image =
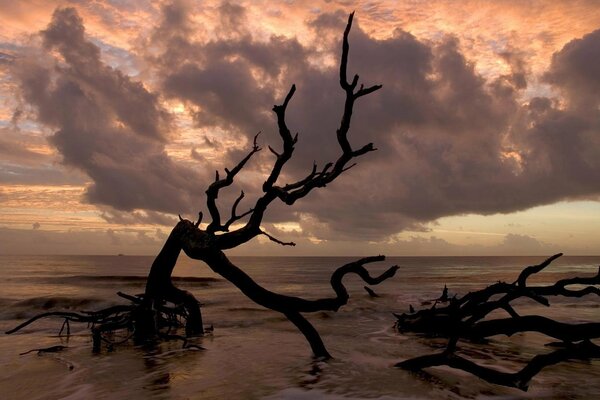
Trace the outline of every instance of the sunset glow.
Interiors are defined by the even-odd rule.
[[[235,250],[234,254],[315,255],[548,255],[561,251],[574,256],[600,253],[600,8],[596,1],[448,1],[288,2],[94,1],[0,1],[0,254],[155,254],[180,215],[190,219],[206,209],[204,192],[218,171],[233,167],[247,152],[257,131],[262,149],[218,201],[227,213],[241,189],[247,194],[239,209],[250,209],[274,160],[267,147],[281,148],[272,106],[280,103],[292,83],[299,88],[287,111],[290,129],[299,133],[297,151],[278,183],[307,175],[315,161],[320,167],[337,156],[335,130],[344,104],[337,78],[341,36],[348,13],[355,10],[357,23],[350,36],[350,71],[357,71],[365,85],[383,83],[383,90],[357,103],[348,139],[357,144],[373,142],[378,149],[324,190],[314,193],[290,207],[278,203],[265,218],[264,229],[299,245],[290,250],[261,239]]]

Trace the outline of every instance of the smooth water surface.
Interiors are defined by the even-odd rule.
[[[204,324],[214,326],[214,334],[196,340],[206,350],[181,350],[181,342],[165,342],[154,348],[135,347],[131,343],[118,346],[114,351],[93,356],[88,327],[73,324],[70,338],[57,337],[62,320],[40,320],[18,333],[0,336],[0,397],[4,399],[235,399],[239,398],[296,399],[415,399],[600,398],[600,361],[563,363],[546,369],[534,379],[527,393],[486,383],[467,373],[440,367],[421,374],[414,374],[392,367],[396,362],[415,356],[435,352],[444,342],[395,333],[393,312],[406,312],[410,303],[419,309],[419,303],[438,297],[445,283],[452,294],[462,295],[497,281],[514,281],[523,267],[543,261],[543,257],[398,257],[368,267],[376,275],[395,263],[401,267],[395,277],[373,288],[381,297],[370,299],[357,276],[347,276],[345,282],[351,297],[349,303],[338,312],[322,312],[306,315],[321,334],[334,360],[326,362],[314,361],[303,337],[283,316],[252,303],[232,285],[215,274],[204,265],[183,256],[175,270],[175,276],[219,278],[215,280],[182,280],[176,284],[192,292],[203,304]],[[5,331],[36,314],[50,310],[93,310],[124,302],[115,292],[142,293],[152,257],[116,256],[1,256],[0,264],[0,330]],[[336,257],[234,257],[233,261],[268,289],[287,294],[313,298],[333,296],[329,278],[334,269],[353,259]],[[542,344],[552,340],[536,334],[516,334],[512,338],[496,337],[488,347],[465,345],[463,350],[482,364],[509,371],[519,370],[525,361],[540,352],[549,352]],[[599,321],[600,299],[595,295],[579,299],[551,299],[552,307],[543,309],[529,301],[517,302],[520,314],[539,313],[564,322]],[[600,257],[561,257],[532,281],[538,284],[549,284],[564,277],[594,275],[600,263]],[[35,352],[20,356],[25,351],[60,344],[69,348],[59,353],[38,356]]]

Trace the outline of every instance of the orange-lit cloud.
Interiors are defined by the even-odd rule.
[[[356,144],[373,141],[380,150],[334,184],[291,209],[275,208],[267,220],[283,234],[305,234],[314,245],[348,240],[387,243],[405,229],[428,231],[427,224],[439,218],[464,214],[507,213],[564,200],[585,199],[600,195],[599,82],[600,12],[595,2],[368,1],[278,2],[107,2],[0,2],[0,183],[0,225],[20,229],[38,223],[41,230],[58,227],[71,211],[77,215],[67,226],[91,229],[133,226],[150,233],[153,225],[168,226],[177,211],[193,215],[202,205],[204,187],[213,179],[215,169],[230,167],[244,155],[253,135],[262,130],[261,143],[279,146],[270,106],[279,101],[293,82],[299,86],[288,113],[289,125],[301,133],[296,156],[284,172],[285,180],[303,175],[315,160],[321,165],[338,154],[334,136],[342,101],[336,75],[340,35],[348,12],[355,10],[357,20],[351,35],[351,67],[367,83],[384,83],[384,90],[358,103],[350,139]],[[228,194],[219,200],[225,207],[244,188],[248,200],[260,193],[260,184],[273,160],[267,151],[258,154]],[[453,230],[441,228],[436,232],[446,240]]]

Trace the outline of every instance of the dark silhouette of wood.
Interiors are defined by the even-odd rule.
[[[115,344],[104,335],[119,329],[131,330],[136,340],[145,340],[158,336],[165,338],[173,336],[160,330],[166,326],[169,330],[177,326],[179,320],[185,320],[186,336],[202,335],[204,331],[199,303],[192,294],[177,288],[170,277],[182,250],[190,258],[202,261],[212,270],[226,279],[257,304],[281,313],[304,335],[316,357],[331,358],[317,330],[302,314],[320,311],[336,311],[348,301],[349,295],[341,280],[348,273],[355,273],[369,285],[375,285],[393,276],[399,267],[393,266],[377,277],[372,277],[364,266],[369,263],[384,260],[384,256],[366,257],[338,268],[332,273],[331,284],[336,296],[312,300],[275,293],[261,286],[228,259],[224,251],[237,247],[262,234],[279,245],[292,246],[296,244],[278,239],[262,229],[261,224],[269,205],[276,200],[291,205],[317,188],[325,187],[355,165],[354,160],[365,154],[376,150],[372,142],[355,148],[348,137],[354,105],[357,100],[380,89],[381,85],[359,86],[359,76],[355,74],[350,83],[347,78],[349,47],[348,38],[354,16],[353,12],[349,17],[343,36],[339,76],[340,85],[345,94],[345,99],[342,116],[336,135],[341,152],[337,159],[319,168],[316,163],[304,178],[285,184],[277,183],[285,165],[292,157],[299,135],[292,134],[286,122],[286,111],[297,88],[293,84],[281,104],[273,107],[282,144],[281,151],[268,147],[275,157],[272,169],[262,185],[262,194],[248,211],[238,214],[237,210],[244,196],[243,190],[231,206],[231,216],[223,223],[217,200],[220,192],[233,184],[234,179],[256,153],[262,150],[257,142],[259,134],[255,136],[249,153],[232,169],[226,169],[223,177],[216,171],[215,179],[206,190],[206,205],[211,220],[204,230],[200,225],[203,216],[201,212],[196,222],[180,218],[151,267],[144,294],[139,296],[120,295],[130,301],[131,305],[123,309],[107,309],[89,315],[62,313],[48,313],[37,316],[7,333],[15,332],[37,319],[47,316],[59,316],[68,321],[93,323],[92,333],[95,352],[99,351],[103,342]],[[232,224],[245,218],[247,223],[231,232]]]
[[[52,353],[59,352],[65,349],[67,349],[67,347],[62,345],[54,345],[56,346],[52,346],[45,348],[40,348],[32,349],[28,351],[18,354],[21,355],[25,355],[35,351],[39,354],[46,353]]]
[[[366,291],[371,298],[375,298],[380,296],[370,288],[368,286],[364,286],[365,291]]]
[[[500,385],[517,388],[524,391],[528,390],[531,379],[540,372],[543,368],[569,360],[587,360],[600,357],[600,347],[587,340],[576,343],[568,343],[565,347],[547,354],[541,354],[534,357],[519,371],[512,373],[500,371],[479,365],[472,361],[458,355],[453,352],[445,352],[417,357],[399,363],[395,366],[414,371],[417,371],[425,368],[444,365],[471,373],[488,382]]]
[[[202,318],[199,303],[191,293],[180,289],[174,286],[171,279],[171,275],[181,250],[177,236],[171,233],[160,252],[153,262],[147,281],[143,306],[145,310],[149,310],[156,309],[165,302],[169,302],[182,305],[186,313],[186,336],[202,335],[204,332]],[[141,333],[137,335],[154,335],[158,328],[155,324],[153,327],[152,321],[156,321],[154,312],[140,313],[137,329]]]
[[[118,291],[118,295],[130,301],[131,305],[121,305],[113,306],[97,311],[68,312],[56,311],[39,314],[33,317],[14,328],[5,332],[7,334],[13,334],[42,318],[55,317],[65,320],[59,332],[60,337],[65,327],[69,326],[69,322],[85,323],[91,326],[93,344],[92,348],[94,352],[100,352],[103,343],[110,349],[116,345],[133,337],[139,342],[153,337],[164,338],[170,338],[170,330],[175,329],[182,325],[181,321],[186,320],[188,315],[184,303],[172,307],[162,304],[155,303],[153,312],[148,308],[143,295],[132,296]],[[128,334],[118,342],[104,335],[106,333],[111,334],[118,330],[127,330]],[[67,328],[66,335],[70,335],[70,329]],[[160,330],[159,328],[167,328],[166,332]],[[187,338],[184,342],[184,347],[187,347]],[[148,333],[152,332],[154,336]]]
[[[414,371],[418,371],[425,368],[444,365],[469,372],[489,382],[527,390],[530,380],[546,366],[572,359],[587,359],[600,357],[600,348],[589,340],[600,338],[600,322],[589,322],[573,324],[561,322],[539,315],[520,316],[510,303],[520,298],[527,298],[549,308],[551,302],[546,298],[552,296],[581,297],[588,295],[600,295],[600,290],[596,285],[600,284],[600,268],[595,276],[562,279],[550,286],[528,286],[527,281],[530,276],[541,271],[563,254],[559,253],[536,265],[524,268],[514,283],[498,282],[483,289],[469,293],[461,298],[451,298],[448,305],[443,307],[433,307],[416,311],[411,307],[410,313],[397,315],[396,328],[403,332],[413,332],[430,336],[440,336],[448,338],[446,349],[441,353],[422,356],[400,362],[395,366]],[[457,346],[460,340],[467,340],[477,343],[486,343],[485,339],[498,335],[510,336],[522,332],[537,332],[562,341],[549,345],[562,347],[554,352],[534,356],[521,371],[509,373],[478,365],[473,361],[456,354],[460,350]],[[510,316],[507,318],[485,319],[493,310],[503,310]],[[573,285],[589,285],[578,289],[568,288]],[[447,298],[447,287],[443,290]]]
[[[440,302],[445,302],[449,301],[448,293],[448,289],[446,285],[445,284],[441,295],[438,299],[435,299]]]

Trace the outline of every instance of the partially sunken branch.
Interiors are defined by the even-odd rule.
[[[412,310],[407,314],[397,315],[396,328],[404,332],[415,332],[432,336],[441,336],[448,337],[448,343],[444,352],[414,358],[398,363],[398,367],[415,371],[429,367],[445,365],[469,372],[489,382],[527,390],[530,379],[547,366],[571,359],[587,359],[600,357],[600,348],[589,340],[600,337],[600,322],[588,322],[572,324],[556,321],[545,316],[535,315],[520,316],[511,303],[520,298],[526,298],[547,307],[551,306],[548,298],[553,296],[582,297],[588,295],[600,296],[600,290],[596,285],[600,285],[600,268],[595,276],[577,277],[560,280],[550,286],[528,286],[527,281],[532,275],[540,272],[563,254],[559,253],[536,265],[524,268],[514,283],[499,282],[477,291],[469,293],[461,298],[444,299],[449,304],[441,307],[437,304],[430,308],[417,311]],[[561,349],[548,354],[538,355],[531,359],[523,369],[514,373],[508,373],[481,366],[472,361],[456,354],[460,349],[456,346],[460,340],[469,340],[478,343],[487,338],[499,335],[511,336],[521,332],[537,332],[561,341]],[[503,310],[508,314],[508,318],[485,319],[494,310]],[[583,288],[571,289],[571,285],[589,285]]]
[[[398,367],[414,371],[420,370],[429,367],[445,365],[450,367],[468,372],[488,382],[500,385],[517,388],[524,391],[528,390],[531,379],[545,368],[562,362],[576,359],[581,360],[588,360],[591,358],[600,358],[600,347],[587,340],[573,344],[567,342],[565,347],[554,351],[550,353],[537,355],[530,360],[521,370],[513,373],[501,371],[479,365],[472,361],[458,355],[453,352],[446,352],[418,357],[397,364]]]
[[[382,274],[376,277],[372,277],[363,265],[384,260],[384,256],[367,257],[345,265],[337,269],[331,277],[331,285],[337,297],[324,298],[313,300],[279,294],[268,290],[259,285],[241,269],[232,263],[221,250],[212,248],[210,235],[194,227],[192,223],[184,220],[178,223],[172,233],[179,236],[182,249],[190,258],[204,261],[212,270],[234,284],[245,295],[258,304],[283,314],[301,331],[309,343],[316,357],[331,358],[316,330],[300,313],[308,313],[320,311],[336,311],[348,302],[349,296],[341,280],[346,274],[353,273],[358,274],[367,284],[376,285],[393,276],[398,268],[397,266],[390,267]]]

